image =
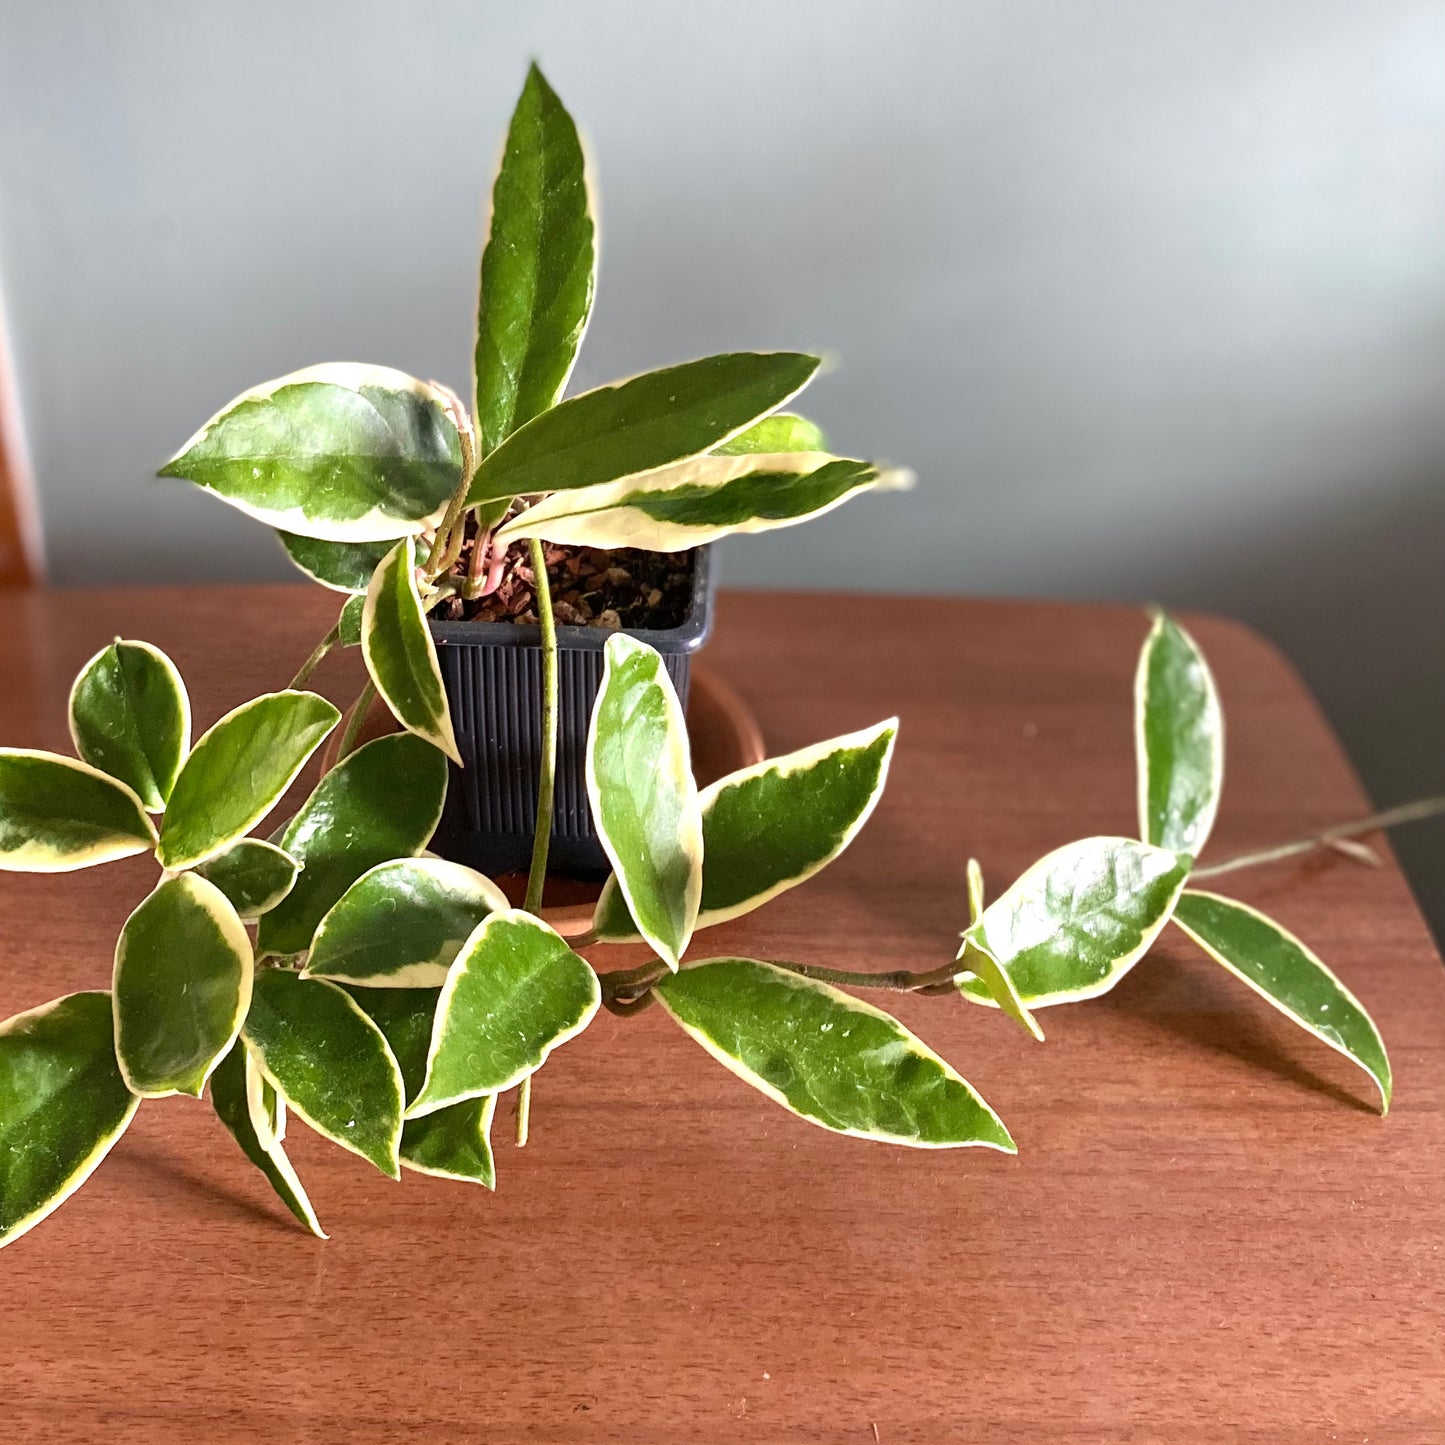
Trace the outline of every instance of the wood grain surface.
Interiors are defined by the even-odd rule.
[[[498,1193],[408,1174],[398,1186],[295,1124],[289,1146],[332,1240],[311,1241],[272,1198],[204,1104],[177,1098],[148,1105],[98,1173],[61,1211],[0,1256],[0,1439],[19,1442],[629,1442],[790,1442],[1206,1445],[1445,1442],[1445,974],[1400,874],[1325,856],[1237,876],[1237,892],[1306,936],[1376,1014],[1395,1062],[1396,1106],[1382,1121],[1359,1071],[1291,1026],[1172,931],[1108,998],[1043,1014],[1049,1042],[1036,1046],[999,1014],[943,999],[902,999],[899,1014],[978,1086],[1012,1127],[1021,1155],[897,1149],[834,1137],[784,1114],[711,1061],[656,1009],[625,1021],[604,1014],[537,1077],[530,1146],[515,1151],[499,1118]],[[1022,604],[725,594],[709,660],[752,704],[774,753],[901,713],[900,741],[888,794],[848,854],[805,888],[699,939],[700,949],[868,968],[925,967],[950,958],[965,917],[965,859],[974,852],[995,892],[1039,854],[1076,836],[1134,829],[1130,684],[1145,619],[1131,610]],[[172,652],[192,685],[198,726],[288,677],[335,610],[318,592],[273,588],[14,595],[0,600],[0,739],[14,745],[65,747],[65,690],[78,664],[116,633],[148,638]],[[1365,810],[1362,792],[1317,709],[1279,655],[1232,622],[1193,620],[1220,679],[1230,726],[1228,786],[1211,856],[1280,840]],[[114,934],[155,870],[134,859],[78,876],[0,875],[0,1014],[108,981]],[[356,684],[354,655],[325,665],[318,682],[343,700]]]

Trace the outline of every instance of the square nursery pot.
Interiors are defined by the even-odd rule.
[[[444,813],[431,847],[439,854],[495,877],[528,869],[536,814],[542,702],[540,627],[515,623],[435,620],[430,622],[464,768],[452,767]],[[554,817],[548,873],[581,880],[602,880],[611,869],[594,829],[585,784],[586,738],[601,677],[608,629],[563,624],[557,628],[559,656],[559,732]],[[705,642],[712,626],[715,582],[709,547],[694,550],[692,592],[682,624],[671,629],[629,629],[629,634],[659,651],[684,707],[688,697],[691,657]]]

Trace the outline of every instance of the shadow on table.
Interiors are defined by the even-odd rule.
[[[166,1192],[177,1192],[200,1204],[232,1211],[252,1222],[261,1222],[289,1231],[295,1226],[291,1217],[278,1207],[274,1209],[197,1172],[174,1156],[141,1141],[135,1141],[114,1154],[107,1167],[112,1173],[130,1168],[152,1185],[163,1181]]]

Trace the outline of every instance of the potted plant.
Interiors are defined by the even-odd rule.
[[[1205,661],[1185,631],[1159,616],[1145,640],[1135,693],[1140,837],[1085,839],[1046,855],[990,904],[970,863],[970,922],[935,968],[864,973],[747,957],[691,958],[694,936],[802,886],[851,844],[883,792],[897,719],[740,769],[701,790],[694,779],[676,669],[639,631],[578,626],[574,692],[562,692],[549,570],[585,548],[695,557],[719,536],[794,524],[897,479],[874,464],[829,456],[812,426],[779,410],[816,371],[816,359],[788,352],[718,355],[561,400],[593,293],[592,227],[575,128],[535,67],[511,125],[484,262],[475,410],[442,386],[372,366],[320,366],[250,390],[211,420],[167,467],[280,530],[297,563],[348,600],[288,686],[237,707],[192,741],[189,696],[172,661],[146,642],[116,640],[85,664],[69,697],[75,756],[0,748],[0,870],[69,871],[152,852],[161,875],[121,928],[108,987],[61,997],[0,1022],[0,1245],[13,1241],[59,1206],[98,1166],[144,1100],[209,1096],[217,1117],[301,1222],[322,1229],[284,1148],[287,1111],[395,1179],[406,1169],[493,1186],[491,1130],[499,1096],[516,1090],[518,1143],[526,1139],[532,1076],[604,1007],[623,1015],[656,1003],[736,1075],[801,1118],[837,1133],[915,1147],[1015,1149],[1003,1120],[961,1075],[893,1017],[845,989],[914,992],[995,1006],[1041,1040],[1034,1011],[1108,992],[1172,920],[1248,986],[1370,1074],[1387,1105],[1392,1081],[1383,1045],[1362,1006],[1310,950],[1261,914],[1189,884],[1257,858],[1198,868],[1223,785],[1223,712]],[[444,669],[469,606],[496,596],[509,579],[535,599],[536,641],[513,622],[490,622],[536,653],[537,812],[524,905],[515,908],[486,873],[429,849],[475,737],[454,725],[470,696]],[[566,941],[542,918],[562,702],[575,713],[581,784],[609,873],[586,935]],[[368,679],[348,718],[305,684],[330,649],[359,644]],[[278,828],[269,816],[332,733],[335,753],[303,802]],[[382,698],[402,731],[360,741],[371,695]],[[642,942],[651,956],[635,967],[605,968],[608,945]],[[705,561],[687,575],[690,608],[706,607]],[[1387,815],[1334,832],[1337,839],[1392,821]]]

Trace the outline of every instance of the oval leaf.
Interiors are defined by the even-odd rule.
[[[79,757],[131,788],[150,812],[163,811],[190,743],[191,716],[188,694],[178,671],[166,654],[146,643],[117,640],[90,660],[76,678],[69,699],[70,731]]]
[[[182,768],[162,822],[157,855],[163,867],[171,871],[195,866],[221,853],[269,813],[340,718],[336,707],[315,693],[289,690],[260,696],[224,716],[198,740]]]
[[[816,357],[786,352],[720,354],[660,370],[578,395],[545,412],[514,433],[478,466],[467,498],[470,505],[526,494],[569,490],[610,482],[667,465],[724,443],[797,393],[813,377],[820,363]]]
[[[642,937],[674,971],[694,930],[701,898],[703,853],[701,814],[683,711],[659,654],[622,633],[607,639],[603,677],[593,712],[586,757],[586,781],[593,818],[628,911]]]
[[[445,399],[430,385],[392,369],[338,362],[307,368],[248,390],[210,419],[159,473],[189,479],[244,512],[284,531],[331,541],[369,542],[417,533],[438,522],[462,475],[460,441]]]
[[[121,930],[115,953],[113,988],[116,1054],[123,1077],[131,1091],[142,1097],[201,1096],[207,1078],[234,1043],[252,996],[253,962],[250,939],[230,902],[217,887],[193,873],[164,879],[132,913]]]
[[[369,586],[363,610],[361,644],[366,666],[378,691],[400,723],[411,732],[433,744],[461,766],[435,647],[417,589],[413,539],[404,538],[378,567]]]
[[[292,890],[299,872],[298,862],[273,844],[259,839],[243,838],[196,869],[198,874],[216,886],[226,897],[242,920],[253,921],[277,905]]]
[[[823,452],[827,450],[824,434],[816,424],[796,414],[779,413],[764,418],[726,443],[713,449],[716,455],[772,454],[790,452]]]
[[[857,494],[878,488],[895,489],[911,486],[911,473],[900,470],[883,471],[874,464],[803,452],[788,454],[697,457],[642,476],[632,476],[611,484],[549,496],[519,514],[497,531],[499,543],[534,536],[554,543],[612,549],[634,547],[663,553],[699,547],[729,535],[755,533],[799,524],[832,510]]]
[[[1163,613],[1158,615],[1142,650],[1136,677],[1136,740],[1141,838],[1153,845],[1198,857],[1212,829],[1222,789],[1224,762],[1222,711],[1212,673],[1193,638]]]
[[[739,958],[701,961],[659,981],[654,990],[666,1011],[713,1057],[775,1102],[812,1123],[837,1133],[923,1148],[981,1146],[1015,1153],[1014,1143],[996,1114],[960,1075],[891,1016],[832,987],[803,978],[767,963]]]
[[[326,775],[280,837],[281,846],[303,869],[289,895],[259,920],[257,944],[262,951],[284,955],[300,954],[309,948],[315,929],[327,912],[360,876],[383,862],[415,855],[427,845],[440,819],[447,783],[447,763],[441,752],[409,733],[398,733],[379,738],[352,753]]]
[[[557,403],[571,373],[588,320],[595,283],[596,258],[583,151],[574,122],[534,63],[513,114],[501,166],[493,189],[490,234],[483,254],[475,359],[476,407],[483,457],[495,449],[514,430]]]
[[[213,1109],[251,1162],[261,1171],[291,1213],[317,1237],[327,1239],[305,1191],[280,1142],[284,1134],[284,1105],[271,1084],[262,1076],[244,1042],[238,1040],[210,1077],[210,1091]]]
[[[1383,1113],[1388,1110],[1392,1088],[1391,1068],[1381,1036],[1364,1008],[1330,969],[1297,938],[1261,913],[1238,902],[1210,893],[1187,889],[1177,904],[1173,920],[1207,953],[1276,1008],[1321,1041],[1353,1061],[1369,1075],[1380,1091]]]
[[[985,952],[1005,970],[1018,998],[1030,1008],[1079,1001],[1107,992],[1144,955],[1169,918],[1189,871],[1189,858],[1127,839],[1100,836],[1065,845],[1033,865],[964,933],[965,942]],[[995,1005],[990,989],[976,977],[959,978],[958,988],[972,1001]]]
[[[701,903],[695,927],[702,928],[740,917],[818,873],[847,847],[870,816],[884,787],[897,729],[897,718],[884,723],[745,768],[714,783],[698,796],[702,817],[703,861]],[[601,940],[617,942],[640,938],[613,875],[604,886],[594,917],[594,930]]]
[[[595,973],[546,923],[517,909],[495,912],[481,924],[453,963],[438,1003],[422,1089],[406,1111],[409,1119],[431,1114],[450,1105],[512,1087],[540,1067],[552,1050],[585,1029],[600,1005],[600,987]]]
[[[296,567],[312,580],[329,589],[350,594],[364,594],[376,568],[393,547],[393,539],[362,543],[334,542],[278,531],[277,535],[289,557]]]
[[[54,754],[22,749],[0,749],[0,870],[46,872],[71,871],[148,851],[155,845],[155,830],[139,798],[131,789],[92,766]]]
[[[115,1061],[110,994],[97,991],[71,994],[0,1023],[0,1247],[11,1243],[61,1205],[93,1172],[128,1125],[140,1101],[127,1089]]]
[[[343,989],[322,980],[306,980],[284,970],[270,969],[258,973],[251,1007],[242,1034],[262,1073],[302,1119],[323,1136],[368,1160],[391,1178],[399,1178],[398,1152],[403,1104],[403,1084],[398,1065],[381,1031]]]
[[[364,593],[350,597],[339,614],[337,625],[339,642],[344,647],[360,646],[362,638],[362,630],[366,599]]]

